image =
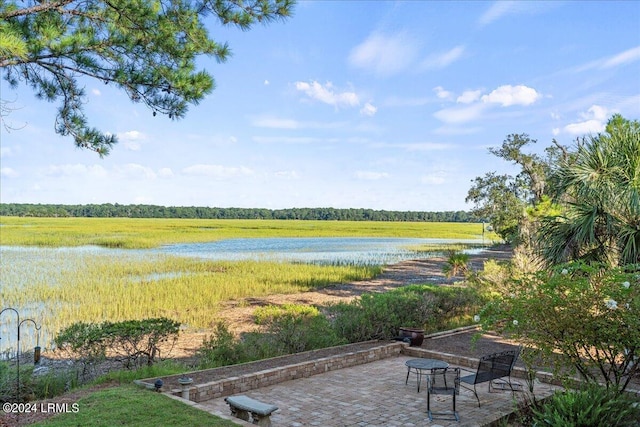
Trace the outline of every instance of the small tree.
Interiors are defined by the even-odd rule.
[[[483,326],[507,333],[530,348],[535,348],[549,361],[553,355],[555,373],[559,374],[562,367],[572,368],[571,372],[577,371],[582,378],[590,382],[603,381],[607,387],[621,391],[625,389],[632,377],[640,372],[640,266],[635,265],[624,268],[607,269],[603,264],[587,265],[583,263],[573,263],[560,266],[548,272],[540,272],[512,280],[501,297],[485,307],[481,315]]]
[[[83,367],[83,377],[87,376],[89,368],[107,357],[112,357],[123,364],[127,368],[138,367],[143,364],[152,365],[160,353],[160,346],[164,344],[172,345],[176,341],[179,331],[180,323],[163,317],[154,319],[130,320],[119,322],[106,322],[99,324],[91,324],[80,322],[72,325],[60,332],[54,340],[57,348],[75,358]]]
[[[469,256],[468,254],[452,251],[451,251],[445,264],[443,268],[443,272],[447,278],[451,278],[459,275],[460,274],[465,275],[469,270]]]

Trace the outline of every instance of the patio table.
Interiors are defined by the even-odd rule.
[[[415,372],[417,376],[417,392],[421,391],[420,390],[420,385],[423,374],[427,376],[427,381],[431,381],[431,370],[436,369],[444,369],[449,367],[449,364],[443,361],[435,359],[421,358],[417,359],[410,359],[405,362],[405,364],[407,367],[407,374],[405,384],[409,383],[408,382],[409,375],[411,372]]]

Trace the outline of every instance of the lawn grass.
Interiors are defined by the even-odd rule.
[[[40,423],[32,424],[36,426],[61,427],[76,427],[81,426],[104,427],[122,426],[153,427],[161,426],[184,427],[204,426],[223,427],[237,426],[237,424],[194,408],[155,392],[130,385],[123,385],[98,391],[78,400],[78,412],[60,414]]]
[[[482,225],[477,223],[411,222],[341,221],[263,220],[143,219],[121,218],[31,218],[2,216],[0,220],[2,231],[0,238],[0,245],[54,247],[94,245],[113,248],[151,248],[166,244],[207,242],[230,238],[287,237],[395,237],[418,238],[463,239],[482,239]]]

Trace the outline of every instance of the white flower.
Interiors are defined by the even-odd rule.
[[[612,309],[617,309],[617,301],[616,301],[612,299],[607,299],[605,302],[607,308]]]
[[[622,283],[622,286],[626,289],[628,289],[630,286],[630,282],[628,281],[626,281]]]
[[[566,275],[570,272],[566,269],[563,269],[561,272],[562,275]]]
[[[513,321],[513,325],[516,326],[518,326],[518,322],[519,323],[517,319],[514,319]]]
[[[476,322],[476,323],[480,321],[480,317],[479,315],[475,315],[473,318],[474,322]]]

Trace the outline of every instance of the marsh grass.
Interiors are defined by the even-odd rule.
[[[464,243],[431,244],[425,245],[415,245],[407,247],[408,250],[414,251],[418,253],[424,253],[428,254],[432,253],[437,254],[444,254],[450,252],[460,252],[470,250],[479,250],[487,247],[487,245],[494,242],[487,240],[486,244]]]
[[[342,266],[299,264],[259,261],[215,261],[159,255],[122,256],[80,251],[73,252],[50,249],[43,254],[32,251],[5,251],[1,267],[3,282],[12,285],[4,286],[0,302],[2,306],[22,307],[23,317],[35,317],[42,326],[43,338],[51,339],[59,330],[79,321],[95,323],[106,321],[167,317],[180,322],[187,329],[208,329],[216,320],[216,313],[221,303],[231,300],[282,293],[296,293],[332,284],[368,279],[379,273],[382,268],[369,266]]]
[[[104,218],[44,218],[0,217],[1,228],[0,245],[54,247],[94,245],[110,248],[128,249],[157,247],[166,244],[208,242],[230,238],[288,237],[393,237],[459,239],[482,239],[482,225],[475,223],[342,221],[261,220],[215,220]],[[492,236],[484,236],[489,240]]]
[[[42,327],[41,342],[44,348],[58,331],[76,322],[95,322],[162,317],[173,319],[192,329],[209,329],[216,320],[216,312],[224,301],[281,293],[295,293],[331,284],[370,279],[381,271],[381,267],[354,263],[316,265],[270,261],[212,261],[134,251],[168,244],[208,242],[230,238],[293,237],[404,237],[455,239],[479,239],[483,230],[480,224],[458,223],[328,221],[151,219],[111,218],[34,218],[0,217],[0,245],[6,248],[20,246],[17,250],[3,250],[0,265],[1,286],[0,305],[20,308],[21,316],[35,318]],[[0,330],[2,336],[9,336],[9,329],[16,326],[3,320]],[[25,327],[24,335],[35,340],[35,332]],[[96,247],[122,249],[114,254]]]

